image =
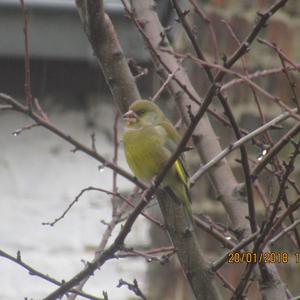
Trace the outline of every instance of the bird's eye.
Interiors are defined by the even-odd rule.
[[[138,115],[143,115],[145,112],[145,110],[140,110],[138,113]]]

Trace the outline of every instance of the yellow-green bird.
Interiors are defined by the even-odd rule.
[[[157,176],[171,156],[175,151],[180,140],[180,136],[175,128],[155,103],[147,100],[138,100],[130,105],[129,110],[123,117],[126,122],[124,135],[124,139],[123,137],[125,154],[129,167],[137,178],[146,183],[150,183],[153,178]],[[163,180],[162,185],[169,193],[174,200],[183,204],[188,224],[192,224],[192,215],[190,203],[190,198],[188,188],[188,175],[183,164],[183,157],[180,157],[168,172]]]

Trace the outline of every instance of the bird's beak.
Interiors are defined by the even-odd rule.
[[[138,116],[137,115],[134,111],[130,110],[123,115],[123,119],[125,120],[127,124],[135,123],[137,119]]]

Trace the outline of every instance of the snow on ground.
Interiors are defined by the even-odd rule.
[[[83,267],[83,260],[91,260],[93,256],[92,248],[97,246],[105,229],[100,220],[109,221],[111,215],[109,196],[93,192],[84,195],[63,220],[52,227],[43,225],[40,223],[55,220],[82,189],[90,185],[110,189],[112,172],[106,168],[100,173],[98,169],[99,163],[81,152],[71,153],[71,146],[43,128],[34,128],[15,137],[11,132],[25,125],[31,124],[30,120],[17,113],[0,112],[0,234],[0,249],[14,255],[20,250],[22,259],[40,271],[50,275],[59,280],[68,279]],[[131,260],[110,261],[85,285],[85,291],[101,296],[103,290],[108,292],[109,299],[124,299],[133,295],[125,288],[115,288],[120,278],[130,281],[137,277],[141,288],[145,290],[145,262],[141,260]],[[0,257],[0,300],[34,299],[41,299],[56,287],[52,284],[33,276],[16,264]],[[77,111],[60,111],[50,115],[51,121],[75,138],[89,144],[91,130],[87,129],[84,114]],[[112,159],[113,147],[108,135],[114,116],[111,107],[102,104],[98,127],[107,127],[96,132],[98,152]],[[140,217],[131,234],[130,240],[140,244],[149,243],[147,236],[147,221]],[[128,182],[119,178],[120,191],[130,188]],[[121,148],[120,166],[127,167]]]

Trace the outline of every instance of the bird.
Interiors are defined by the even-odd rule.
[[[124,134],[123,139],[125,156],[128,164],[134,175],[140,180],[148,184],[153,182],[154,177],[158,175],[164,166],[175,151],[181,139],[180,135],[173,125],[164,114],[157,104],[149,100],[137,100],[129,106],[129,110],[122,116],[125,122]],[[183,205],[186,221],[189,227],[193,224],[192,218],[191,201],[188,183],[188,174],[184,165],[183,153],[175,162],[164,178],[161,185],[164,189],[175,202]]]

